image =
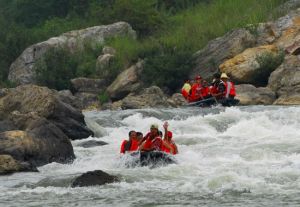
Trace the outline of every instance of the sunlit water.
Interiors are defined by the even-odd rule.
[[[77,159],[72,164],[66,165],[52,163],[39,168],[40,173],[20,173],[0,177],[0,206],[138,206],[300,206],[300,107],[273,107],[254,106],[252,107],[243,107],[203,109],[196,108],[174,109],[161,109],[91,112],[85,114],[90,123],[92,119],[93,128],[103,137],[89,138],[72,142]],[[178,163],[154,169],[148,167],[126,168],[124,164],[124,160],[120,159],[119,150],[122,140],[127,137],[128,131],[133,129],[145,133],[149,130],[150,123],[158,123],[161,127],[165,120],[169,121],[170,129],[173,133],[180,152],[176,157]],[[75,177],[85,172],[99,169],[121,178],[121,182],[95,187],[71,188],[70,184]],[[77,145],[87,140],[101,140],[110,144],[86,149]]]

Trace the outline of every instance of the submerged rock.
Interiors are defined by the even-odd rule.
[[[74,187],[82,187],[89,186],[102,185],[119,181],[118,177],[110,175],[100,170],[95,170],[97,171],[92,171],[85,173],[78,177],[74,180],[71,186]]]
[[[79,144],[77,145],[85,148],[89,148],[99,146],[103,146],[109,144],[103,141],[90,140]]]

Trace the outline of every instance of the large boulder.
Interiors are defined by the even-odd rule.
[[[94,133],[91,130],[87,128],[85,123],[83,114],[77,109],[68,104],[61,101],[56,91],[55,90],[51,90],[45,87],[41,87],[33,85],[23,85],[9,90],[6,95],[0,98],[0,120],[7,120],[11,119],[12,113],[13,111],[17,111],[21,113],[21,114],[25,114],[33,112],[37,114],[37,115],[46,119],[57,127],[65,133],[69,138],[74,139],[80,139],[88,137]]]
[[[8,131],[0,133],[0,154],[9,154],[15,159],[19,161],[23,161],[31,163],[38,166],[53,162],[66,163],[71,162],[75,157],[72,146],[67,136],[59,129],[44,119],[36,119],[30,124],[33,128],[25,131],[21,130]]]
[[[229,32],[223,36],[215,39],[209,42],[206,47],[199,51],[194,54],[194,58],[196,59],[196,65],[193,69],[190,75],[191,78],[194,78],[194,76],[200,74],[203,78],[208,79],[206,78],[211,78],[214,73],[218,71],[218,66],[226,60],[227,60],[242,52],[247,48],[253,47],[256,42],[255,37],[246,29],[240,29]]]
[[[110,97],[113,101],[119,100],[123,98],[129,94],[129,93],[133,92],[139,88],[141,84],[139,81],[139,76],[143,68],[143,61],[139,61],[138,63],[132,66],[124,71],[118,75],[114,82],[107,88],[107,91]]]
[[[248,84],[242,84],[240,85],[236,85],[236,94],[237,94],[236,98],[240,100],[239,104],[242,105],[271,105],[276,99],[275,93],[271,90],[269,88],[263,87],[256,88],[255,86]]]
[[[74,187],[84,187],[89,186],[102,185],[119,181],[118,177],[110,175],[100,170],[94,170],[96,171],[91,171],[83,174],[75,179],[72,184],[71,186]]]
[[[20,162],[14,159],[12,156],[8,155],[0,155],[0,175],[5,175],[10,174],[16,172],[38,172],[38,170],[32,164],[24,162]]]
[[[280,58],[279,49],[274,45],[266,45],[247,49],[245,51],[231,59],[228,60],[219,66],[221,72],[224,72],[228,74],[232,80],[238,83],[248,83],[256,85],[262,85],[262,82],[267,82],[269,74],[265,75],[268,71],[262,71],[264,70],[258,61],[258,58],[264,55],[271,55]]]
[[[128,23],[123,22],[119,22],[114,24],[103,26],[97,26],[84,29],[80,30],[72,31],[65,33],[57,37],[50,38],[49,40],[35,44],[25,49],[21,55],[13,62],[10,68],[9,73],[8,79],[18,84],[22,84],[35,83],[35,73],[34,68],[35,64],[49,49],[61,47],[65,48],[71,52],[81,50],[86,42],[91,42],[95,44],[102,43],[107,39],[118,36],[130,36],[134,38],[137,36],[135,32]]]
[[[285,60],[282,65],[273,72],[272,73],[269,79],[268,87],[272,89],[277,94],[278,98],[274,104],[285,105],[289,105],[300,104],[300,57],[298,56],[290,55],[285,58]]]
[[[152,87],[144,89],[139,93],[132,93],[130,94],[121,101],[121,108],[124,109],[136,109],[154,107],[170,107],[171,105],[168,101],[168,99],[161,89],[160,88],[156,86],[152,86]]]

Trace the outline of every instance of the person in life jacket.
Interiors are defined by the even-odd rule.
[[[172,132],[170,131],[168,131],[168,122],[165,122],[163,126],[165,131],[164,138],[164,144],[162,150],[163,151],[167,153],[174,154],[172,155],[178,154],[178,149],[175,143],[172,139]]]
[[[186,100],[188,100],[189,94],[190,96],[191,88],[191,84],[190,80],[186,80],[186,81],[183,86],[181,90],[181,93]]]
[[[189,102],[193,102],[198,101],[202,99],[203,99],[201,92],[202,86],[201,81],[201,79],[202,81],[201,76],[196,76],[195,78],[195,82],[192,86],[191,90],[191,94],[189,98]]]
[[[221,79],[225,86],[225,91],[223,93],[223,98],[229,98],[233,99],[236,95],[235,88],[233,82],[229,81],[229,78],[226,73],[222,73],[221,78]]]
[[[162,150],[163,142],[161,136],[160,137],[159,132],[158,125],[156,124],[152,124],[150,128],[150,132],[146,134],[146,135],[141,142],[139,148],[139,150],[144,151],[152,151],[157,150],[155,151],[160,151]]]
[[[124,154],[124,153],[128,152],[137,151],[139,146],[139,142],[137,138],[137,133],[134,131],[130,131],[129,134],[129,140],[124,140],[121,145],[120,153]]]

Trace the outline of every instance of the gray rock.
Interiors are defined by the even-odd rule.
[[[75,97],[79,100],[81,107],[82,110],[95,109],[99,109],[100,107],[100,103],[98,99],[98,95],[93,93],[89,93],[81,92],[75,94]]]
[[[223,36],[215,39],[209,42],[206,47],[199,51],[194,54],[194,58],[196,59],[196,67],[192,71],[189,78],[193,78],[199,74],[205,79],[211,78],[214,73],[218,71],[218,66],[223,62],[228,59],[229,59],[242,52],[247,48],[254,46],[256,41],[254,36],[248,30],[244,29],[232,30],[234,31],[229,32]]]
[[[110,175],[100,170],[95,170],[97,171],[92,171],[85,173],[74,180],[71,186],[74,187],[82,187],[89,186],[102,185],[119,181],[119,179],[115,176]]]
[[[96,72],[98,76],[104,79],[107,79],[110,75],[111,72],[109,67],[113,62],[115,56],[110,54],[103,54],[98,57],[96,63]]]
[[[138,94],[132,93],[130,94],[121,101],[121,108],[124,109],[137,109],[153,107],[169,107],[171,106],[169,102],[168,103],[168,99],[159,87],[155,86],[152,86],[152,87],[144,89],[139,93]]]
[[[263,87],[256,88],[255,86],[248,84],[244,84],[240,85],[236,85],[236,94],[237,94],[236,98],[240,100],[240,105],[268,105],[273,104],[273,103],[276,99],[275,93],[271,90],[269,88]]]
[[[95,79],[80,77],[78,78],[72,79],[71,82],[72,89],[73,89],[75,93],[80,92],[89,93],[98,94],[104,91],[106,87],[106,80],[102,79]]]
[[[89,148],[99,146],[103,146],[109,144],[103,141],[100,141],[90,140],[85,142],[84,142],[77,145],[78,146],[80,146],[84,148]]]
[[[21,114],[35,113],[37,116],[43,117],[63,131],[69,138],[74,139],[80,139],[88,137],[94,133],[91,130],[87,128],[85,123],[83,114],[78,110],[70,105],[61,101],[58,96],[57,91],[49,89],[45,87],[41,87],[33,85],[24,85],[10,90],[8,94],[0,99],[0,120],[10,120],[13,116],[13,112],[17,111]]]
[[[106,47],[103,47],[102,52],[103,54],[107,54],[114,55],[116,54],[116,50],[113,48],[108,46],[104,46]]]
[[[135,91],[140,88],[141,84],[139,81],[139,76],[142,71],[143,67],[143,62],[141,61],[127,69],[118,75],[114,82],[107,88],[107,91],[111,99],[114,101],[122,99],[130,93]]]
[[[70,105],[75,108],[78,109],[82,109],[82,104],[78,98],[74,96],[70,90],[61,90],[63,91],[58,91],[58,98],[63,102]]]
[[[274,104],[283,105],[289,105],[300,104],[300,58],[299,56],[289,55],[290,56],[286,56],[285,60],[282,65],[273,72],[270,76],[268,86],[270,88],[275,92],[278,97],[278,98]]]
[[[172,106],[176,107],[186,105],[187,103],[187,102],[183,96],[181,96],[183,95],[179,93],[175,93],[175,95],[174,93],[170,99],[169,98],[169,103],[173,105]]]
[[[71,52],[77,51],[82,49],[85,42],[93,42],[93,44],[102,43],[107,39],[118,36],[130,36],[134,38],[137,36],[135,32],[128,23],[123,22],[119,22],[114,24],[103,26],[97,26],[84,29],[80,30],[72,31],[65,33],[60,36],[51,38],[49,40],[35,44],[31,46],[24,50],[22,54],[14,61],[10,67],[8,79],[18,84],[36,83],[35,76],[34,65],[49,49],[54,48],[62,47],[67,49]]]

